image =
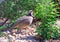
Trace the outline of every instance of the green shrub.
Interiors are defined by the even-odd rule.
[[[2,26],[1,25],[0,30],[4,30],[6,27],[7,26]]]
[[[0,37],[4,36],[6,35],[2,32],[0,32]]]
[[[35,0],[6,0],[1,3],[0,4],[0,18],[3,17],[1,18],[6,18],[11,20],[12,23],[15,23],[17,19],[24,15],[28,14],[28,10],[32,9],[33,11],[35,8],[35,4],[36,4]],[[3,26],[6,22],[1,26],[3,27],[0,27],[0,29],[4,29],[4,26]],[[9,24],[8,27],[10,27]]]
[[[25,12],[31,9],[34,10],[35,6],[35,4],[36,2],[32,0],[7,0],[3,1],[0,5],[0,17],[7,18],[12,19],[10,20],[15,20],[20,17],[23,15],[21,14],[25,14]]]
[[[59,29],[53,25],[55,24],[55,23],[57,19],[56,17],[57,15],[56,7],[55,9],[56,4],[53,3],[55,2],[51,2],[51,0],[48,1],[47,3],[46,1],[43,3],[38,3],[36,6],[36,11],[35,16],[40,19],[41,19],[41,23],[43,23],[41,25],[37,27],[37,32],[39,35],[43,35],[44,39],[48,39],[55,38],[59,36],[59,31],[58,33]]]

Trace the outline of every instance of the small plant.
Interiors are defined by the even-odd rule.
[[[4,30],[6,27],[7,26],[2,26],[1,25],[0,30]]]
[[[0,32],[0,37],[7,35],[2,32]]]
[[[45,39],[48,39],[55,38],[59,36],[59,32],[58,34],[59,29],[56,27],[54,25],[57,19],[56,16],[58,15],[55,7],[57,5],[53,3],[55,2],[51,2],[51,0],[48,1],[50,2],[38,3],[36,6],[36,11],[35,15],[36,17],[41,19],[41,23],[43,23],[41,25],[37,27],[37,32],[39,35],[43,35],[44,40]]]

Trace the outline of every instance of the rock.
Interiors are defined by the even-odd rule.
[[[4,32],[2,33],[6,34],[8,33]]]
[[[20,33],[16,33],[19,32],[15,29],[12,29],[11,32],[9,30],[7,31],[2,32],[4,33],[8,36],[5,36],[5,41],[7,42],[36,42],[36,40],[34,38],[35,35],[37,35],[36,31],[35,33],[36,29],[37,28],[32,28],[30,27],[25,30],[21,30],[23,31]],[[3,36],[2,39],[4,40]],[[1,37],[0,40],[1,42]],[[3,40],[2,42],[4,42]],[[7,37],[7,38],[6,39],[6,37]],[[6,41],[6,40],[7,40],[8,41]]]
[[[29,42],[26,40],[15,40],[15,42]]]
[[[8,38],[11,39],[15,40],[15,36],[9,35],[8,34]]]
[[[56,23],[57,26],[60,26],[60,20],[57,20]]]
[[[29,36],[27,33],[25,36]]]
[[[16,33],[11,34],[16,37]]]
[[[60,40],[57,40],[57,42],[60,42]]]
[[[29,36],[27,35],[23,35],[23,37]]]
[[[6,33],[10,34],[10,31],[6,31]]]
[[[21,34],[19,34],[19,37],[21,38],[25,37]]]
[[[9,39],[4,37],[0,37],[0,42],[9,42]]]
[[[11,31],[12,33],[16,33],[17,31],[17,29],[12,29]]]
[[[26,41],[29,42],[33,42],[30,40]]]
[[[16,34],[16,40],[19,39],[20,39],[20,38],[19,34]]]
[[[51,40],[50,38],[49,42],[53,42],[52,38]]]
[[[16,40],[15,36],[9,35],[8,36],[9,42],[15,42],[15,38]]]
[[[27,34],[30,35],[32,35],[32,33]]]
[[[35,36],[39,33],[33,33],[33,36]]]
[[[19,40],[15,40],[15,42],[22,42]]]

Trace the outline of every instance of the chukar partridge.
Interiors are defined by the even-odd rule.
[[[20,32],[21,32],[22,29],[27,29],[28,26],[32,24],[33,18],[33,11],[31,10],[30,9],[28,15],[22,17],[18,19],[14,25],[16,27],[18,27]]]

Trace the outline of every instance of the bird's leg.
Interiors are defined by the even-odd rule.
[[[22,33],[22,28],[19,28],[18,31],[18,33]]]

